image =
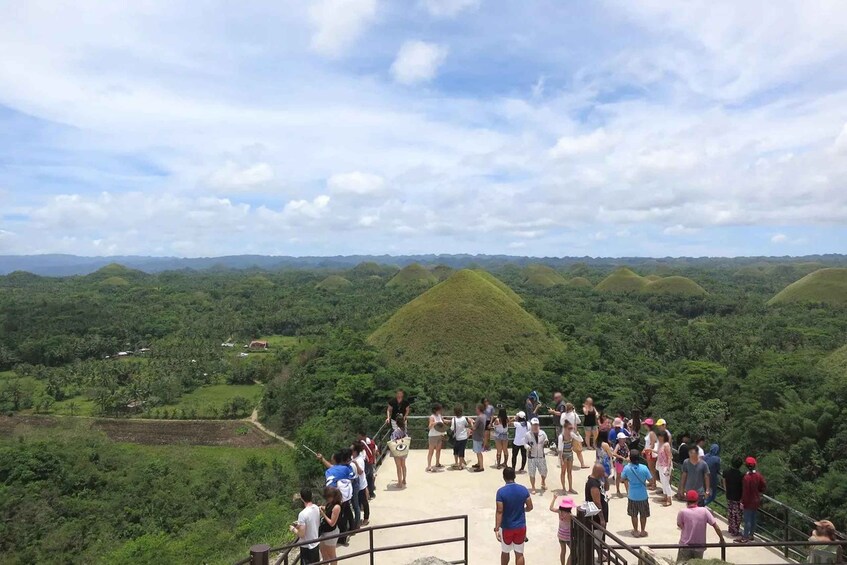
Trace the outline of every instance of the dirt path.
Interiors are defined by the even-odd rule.
[[[254,409],[248,421],[255,427],[261,431],[274,438],[277,439],[292,449],[296,449],[296,445],[286,438],[272,431],[264,426],[258,419],[258,409]]]

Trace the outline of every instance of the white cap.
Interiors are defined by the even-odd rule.
[[[537,425],[540,423],[538,418],[533,418],[530,420],[530,424],[533,425]]]
[[[520,411],[515,415],[519,418],[525,418],[526,416],[526,415],[524,411]]]
[[[616,439],[627,439],[628,436],[623,432],[619,432],[616,437]]]

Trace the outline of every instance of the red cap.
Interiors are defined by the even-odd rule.
[[[699,501],[699,494],[697,491],[693,490],[688,490],[686,494],[686,498],[687,502],[691,503],[695,503]]]
[[[755,466],[757,465],[757,461],[754,457],[750,456],[745,459],[745,464],[749,466]]]

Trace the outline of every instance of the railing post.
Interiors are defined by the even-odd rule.
[[[593,565],[594,561],[593,554],[593,529],[592,518],[587,516],[584,508],[578,507],[576,517],[576,527],[572,528],[573,536],[573,565]]]
[[[463,565],[469,565],[469,528],[468,515],[464,515],[463,521],[464,523],[464,560]]]
[[[369,554],[370,565],[374,565],[375,561],[374,546],[374,533],[373,529],[369,529],[368,534],[369,532],[369,536],[370,556]]]
[[[787,506],[783,506],[784,530],[784,540],[789,541],[790,532],[789,519],[789,511]],[[789,553],[789,549],[788,545],[784,545],[784,557],[788,558]]]
[[[269,565],[269,560],[270,546],[266,544],[257,544],[250,547],[250,559],[251,557],[250,565]]]
[[[722,537],[720,541],[721,545],[721,559],[722,561],[726,562],[726,542],[724,538]]]

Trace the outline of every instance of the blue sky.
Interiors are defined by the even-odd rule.
[[[0,254],[62,253],[203,256],[245,253],[312,255],[367,253],[501,253],[556,256],[796,255],[847,251],[847,5],[842,2],[669,2],[436,0],[195,1],[75,2],[0,0]]]

